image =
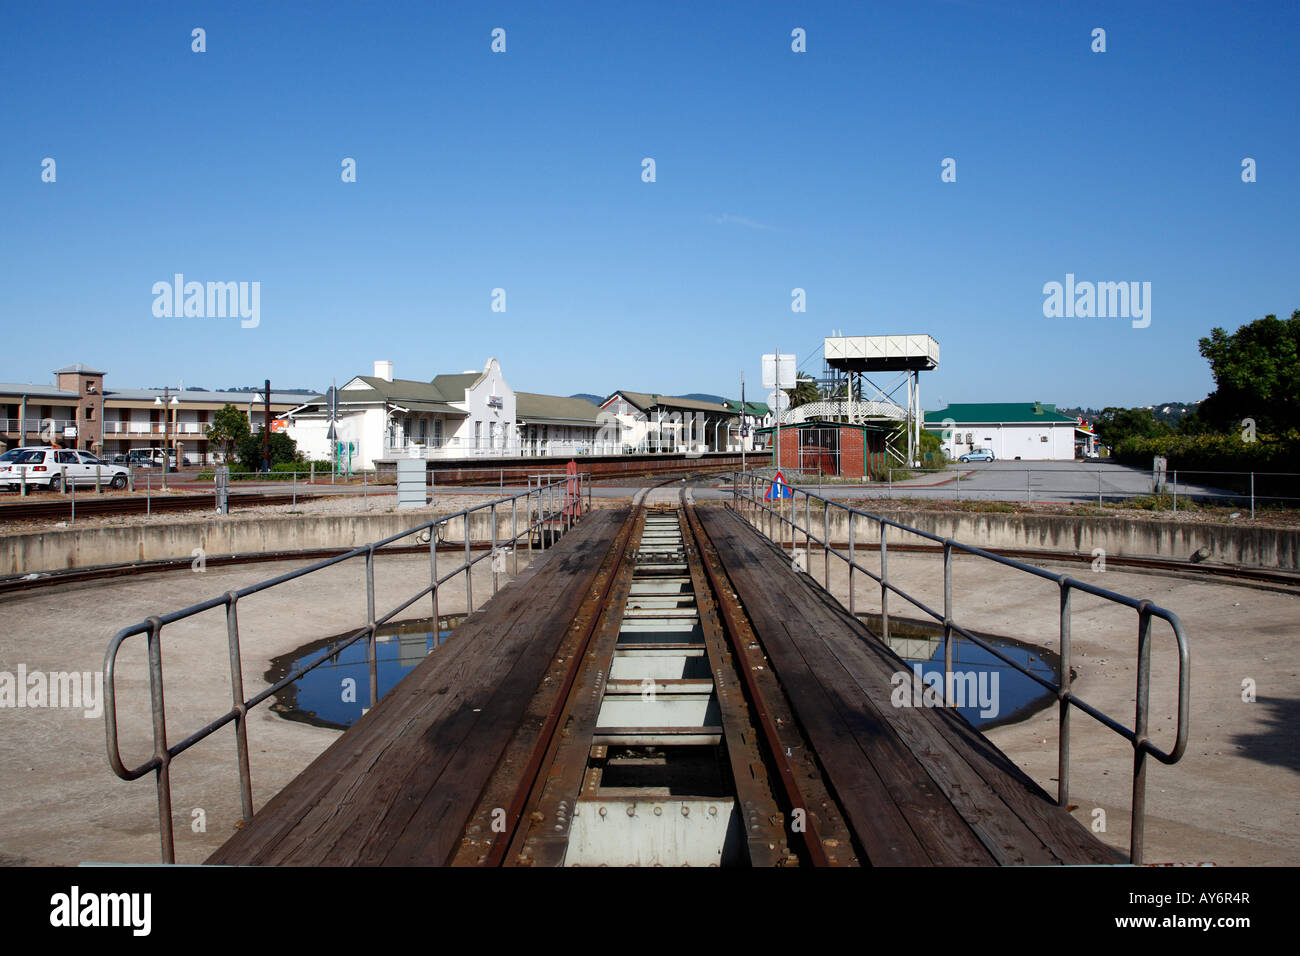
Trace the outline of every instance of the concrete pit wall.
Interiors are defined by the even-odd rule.
[[[982,548],[1028,549],[1090,553],[1101,547],[1108,555],[1158,558],[1187,561],[1201,548],[1209,549],[1208,562],[1283,570],[1300,570],[1300,531],[1225,524],[1174,522],[1114,517],[1092,517],[903,511],[884,516],[935,535]],[[855,529],[855,543],[868,547],[879,547],[879,524],[859,516]],[[834,544],[845,544],[848,540],[848,514],[832,507],[830,515],[830,537]],[[887,536],[890,544],[921,545],[932,543],[892,528]],[[813,501],[812,516],[814,535],[821,538],[824,524],[821,508]],[[799,500],[799,523],[804,521],[804,504]]]
[[[273,515],[251,518],[207,519],[115,527],[72,528],[38,533],[10,535],[0,538],[0,576],[167,559],[191,558],[198,547],[208,556],[240,555],[293,550],[355,548],[419,526],[434,516],[396,513],[301,516],[295,515]],[[478,542],[492,539],[491,511],[485,509],[469,515],[470,541]],[[465,539],[465,517],[457,517],[439,527],[439,540],[462,543]],[[502,540],[511,534],[511,510],[508,505],[497,512],[497,539]],[[527,524],[527,511],[521,507],[517,516],[520,529]],[[413,536],[395,543],[402,547],[418,544]],[[519,544],[526,547],[526,537]]]

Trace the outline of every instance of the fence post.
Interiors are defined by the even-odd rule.
[[[292,500],[291,504],[296,507],[296,471],[294,471],[291,476],[292,490]]]
[[[71,485],[67,485],[66,478],[66,469],[63,469],[65,485],[71,493],[71,514],[70,523],[75,524],[75,480]]]
[[[1102,473],[1100,468],[1097,473],[1098,479],[1098,506],[1100,510],[1103,507],[1102,494]]]
[[[1027,494],[1027,504],[1032,504],[1032,469],[1027,469],[1026,472]]]
[[[1250,490],[1251,512],[1251,518],[1255,519],[1255,474],[1252,470],[1250,474]]]
[[[367,483],[368,473],[363,471],[363,510],[368,512],[368,488]]]
[[[97,463],[95,467],[95,491],[97,495],[102,494],[101,481],[101,475],[102,469],[101,465]]]
[[[1172,494],[1173,514],[1177,514],[1177,473],[1174,469],[1173,474]]]
[[[147,517],[151,516],[151,473],[147,473],[146,476],[146,513]]]

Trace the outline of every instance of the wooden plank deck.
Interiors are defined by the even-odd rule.
[[[911,669],[835,599],[792,568],[783,552],[733,513],[714,506],[697,510],[758,636],[870,865],[1096,864],[1125,862],[1126,857],[1099,841],[955,711],[944,708],[892,706],[891,676]]]
[[[519,730],[527,708],[626,517],[627,508],[596,510],[529,566],[490,602],[454,630],[450,637],[207,860],[212,864],[353,865],[443,865],[460,843],[468,817],[508,743]]]

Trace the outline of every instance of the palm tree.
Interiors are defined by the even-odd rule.
[[[791,400],[790,407],[795,408],[805,404],[821,401],[821,394],[813,378],[809,376],[798,376],[794,389],[785,389]]]

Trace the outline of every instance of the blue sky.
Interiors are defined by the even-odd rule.
[[[495,355],[514,389],[560,393],[636,390],[738,394],[740,373],[758,397],[759,355],[779,347],[816,372],[824,334],[930,333],[941,343],[941,368],[922,377],[924,403],[1021,400],[1104,406],[1201,399],[1214,384],[1195,342],[1209,331],[1300,308],[1297,46],[1300,9],[1295,3],[914,2],[864,4],[11,3],[0,6],[0,204],[5,242],[0,300],[0,381],[49,381],[49,370],[78,360],[107,370],[107,386],[273,384],[321,388],[391,358],[399,378],[478,368]],[[178,273],[188,280],[261,282],[260,324],[242,329],[238,318],[155,318],[153,285]],[[1082,280],[1151,282],[1151,326],[1137,330],[1124,318],[1044,318],[1044,282]],[[1258,182],[1241,182],[1242,158],[1256,159]],[[941,160],[957,160],[957,182],[940,182]],[[340,181],[343,157],[356,159],[357,182]],[[205,28],[207,52],[191,52],[192,28]],[[494,27],[506,29],[506,53],[489,50]],[[807,312],[790,311],[794,287],[806,289]],[[807,53],[791,51],[793,28],[807,31]],[[1106,53],[1091,52],[1093,28],[1106,29]],[[43,158],[56,160],[56,182],[41,182]],[[642,182],[642,158],[656,160],[656,182]],[[492,289],[506,289],[506,312],[492,312]]]

